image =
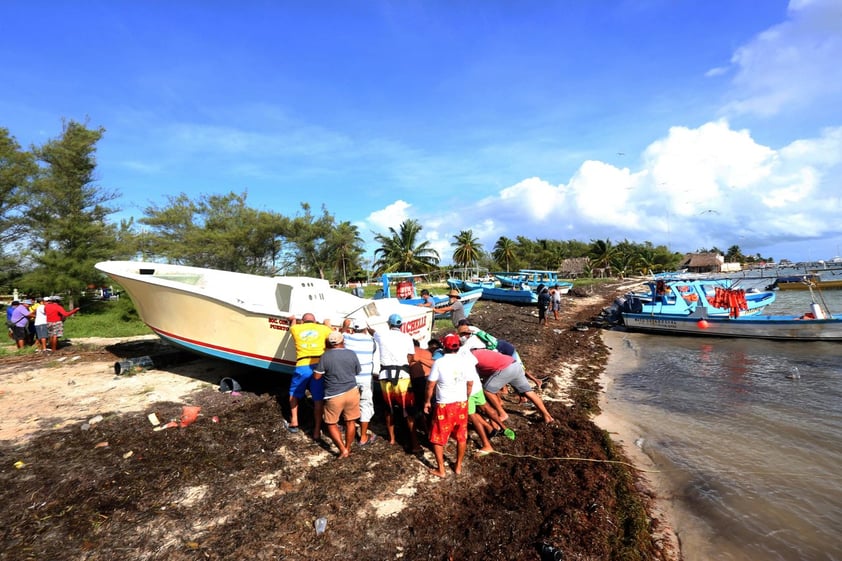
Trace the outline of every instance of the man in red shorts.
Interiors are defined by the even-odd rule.
[[[473,384],[470,375],[475,369],[475,361],[472,357],[458,353],[461,344],[458,335],[451,333],[444,336],[441,341],[445,355],[434,362],[428,380],[424,412],[429,414],[432,408],[432,398],[435,391],[436,401],[429,438],[433,446],[438,469],[430,470],[432,474],[442,478],[446,476],[444,465],[444,448],[451,434],[455,436],[457,443],[457,458],[453,471],[458,475],[462,470],[462,464],[467,447],[468,407],[468,397],[471,393]]]

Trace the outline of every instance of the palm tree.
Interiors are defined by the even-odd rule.
[[[377,234],[373,239],[381,245],[374,252],[375,261],[374,266],[379,273],[405,271],[422,273],[431,271],[437,268],[440,258],[438,252],[430,246],[428,240],[418,243],[417,239],[422,227],[416,220],[409,219],[401,223],[397,231],[393,228],[389,227],[389,235]]]
[[[337,273],[340,274],[343,284],[347,284],[347,272],[349,268],[353,269],[359,266],[360,258],[363,253],[363,240],[358,231],[358,227],[347,221],[343,221],[330,233],[326,242],[329,247],[330,259],[335,268]]]
[[[509,269],[510,263],[516,259],[516,254],[517,244],[509,238],[502,236],[497,241],[493,250],[493,258],[499,263],[505,262],[506,270],[508,273]]]
[[[464,230],[454,237],[455,241],[451,243],[451,246],[456,248],[453,254],[454,263],[464,269],[467,269],[478,262],[483,253],[482,246],[473,235],[472,230]]]
[[[606,270],[610,273],[617,251],[609,238],[605,240],[592,240],[589,251],[589,255],[594,269],[600,268]]]

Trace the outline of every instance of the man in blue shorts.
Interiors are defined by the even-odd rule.
[[[314,403],[314,427],[313,436],[316,440],[320,438],[323,412],[323,405],[324,393],[322,380],[312,378],[314,369],[324,352],[327,338],[333,331],[329,325],[316,323],[315,316],[311,313],[304,313],[299,323],[294,316],[290,318],[290,332],[294,339],[296,350],[296,368],[290,384],[289,396],[291,413],[288,428],[290,432],[296,433],[299,429],[298,406],[300,400],[304,398],[308,388]]]

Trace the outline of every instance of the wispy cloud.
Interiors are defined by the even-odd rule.
[[[842,91],[842,77],[838,61],[842,59],[842,4],[835,0],[792,0],[789,5],[787,21],[766,30],[756,36],[752,41],[736,50],[731,61],[736,71],[733,81],[732,99],[725,108],[726,113],[738,115],[748,113],[766,116],[778,114],[788,106],[805,106],[820,100],[834,100]]]

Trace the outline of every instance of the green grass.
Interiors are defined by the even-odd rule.
[[[117,300],[83,302],[80,307],[80,311],[66,320],[64,326],[65,336],[69,338],[100,337],[123,337],[152,334],[151,330],[140,320],[132,302],[130,298],[124,297]]]

